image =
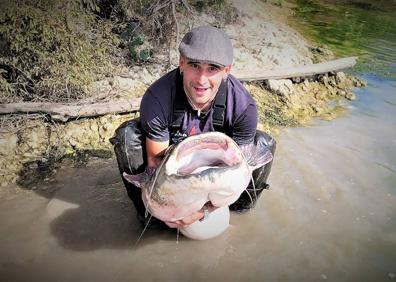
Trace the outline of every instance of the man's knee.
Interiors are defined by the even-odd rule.
[[[267,180],[269,176],[271,169],[273,161],[272,159],[272,161],[257,169],[253,171],[252,175],[254,183],[256,188],[260,188],[262,187],[266,188],[268,187]],[[275,139],[268,134],[262,131],[257,130],[255,138],[255,142],[256,146],[266,146],[271,152],[273,156],[274,156],[276,148],[276,143]]]
[[[114,137],[111,138],[110,141],[114,147],[114,149],[119,167],[121,173],[126,172],[130,174],[134,174],[144,170],[145,162],[145,157],[144,138],[140,123],[138,118],[128,121],[127,121],[122,124],[116,129]]]
[[[242,212],[254,207],[263,190],[270,188],[267,182],[271,169],[273,160],[263,166],[256,169],[252,172],[252,180],[249,184],[247,188],[241,195],[237,201],[230,206],[230,210]],[[276,140],[266,133],[261,131],[257,130],[254,142],[258,146],[265,146],[271,151],[274,156],[276,147]]]
[[[143,215],[145,211],[145,207],[141,198],[141,189],[130,183],[123,178],[122,175],[125,172],[129,174],[136,174],[144,171],[146,164],[145,148],[144,143],[144,138],[139,119],[133,119],[122,124],[117,128],[114,137],[111,138],[110,141],[114,147],[115,152],[119,169],[123,182],[129,197],[133,202],[139,215]]]
[[[256,145],[264,145],[268,148],[269,148],[273,155],[275,153],[276,147],[276,142],[274,138],[268,134],[262,131],[258,130],[257,129],[254,141]]]

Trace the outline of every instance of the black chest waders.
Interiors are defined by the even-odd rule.
[[[144,224],[145,207],[141,197],[141,189],[126,181],[122,176],[123,172],[130,174],[137,174],[143,172],[146,166],[146,162],[147,158],[146,153],[144,132],[141,127],[139,117],[121,124],[116,130],[115,135],[110,140],[111,144],[113,145],[120,173],[129,197],[133,202],[137,211],[138,217]],[[236,202],[230,205],[230,210],[240,212],[246,211],[254,207],[258,198],[264,189],[268,188],[267,180],[271,169],[272,161],[253,171],[252,176],[254,183],[250,182],[247,188]],[[188,136],[181,133],[183,121],[188,103],[182,88],[179,86],[176,90],[175,102],[173,106],[172,122],[169,128],[171,138],[170,143],[173,144],[181,141]],[[216,131],[225,133],[226,97],[227,99],[226,85],[222,82],[223,91],[219,91],[215,98],[213,109],[213,126]],[[274,156],[276,146],[276,142],[272,137],[264,132],[257,130],[254,140],[255,146],[265,146],[269,148]],[[181,79],[180,74],[177,74],[177,79]]]

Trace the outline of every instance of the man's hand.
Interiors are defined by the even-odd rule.
[[[179,220],[171,222],[165,222],[169,227],[174,228],[183,228],[189,225],[190,225],[196,221],[202,219],[204,216],[204,212],[200,210],[201,211],[198,211],[189,216],[185,217],[181,220]]]
[[[185,217],[181,220],[179,220],[171,222],[165,222],[169,227],[174,228],[182,228],[187,227],[187,226],[192,224],[198,220],[200,220],[204,218],[205,214],[204,210],[207,210],[209,213],[218,208],[214,206],[209,202],[210,203],[205,204],[205,206],[200,210],[196,212],[189,216]]]

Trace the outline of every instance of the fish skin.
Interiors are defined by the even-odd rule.
[[[267,149],[259,151],[253,146],[247,146],[241,149],[231,138],[221,132],[210,132],[189,137],[168,149],[161,163],[155,171],[149,170],[137,175],[129,175],[125,173],[123,175],[126,180],[142,188],[142,198],[148,212],[155,217],[166,222],[171,222],[183,219],[199,210],[209,201],[216,207],[225,207],[236,201],[249,184],[252,170],[257,166],[261,166],[272,160],[272,153]],[[249,159],[254,159],[254,167],[250,167],[245,156],[250,154]],[[183,172],[181,165],[186,165],[184,169],[187,173]],[[199,167],[195,168],[197,162],[201,163]],[[202,166],[207,161],[208,165]]]

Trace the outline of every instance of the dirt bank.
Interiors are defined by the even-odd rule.
[[[11,116],[12,125],[3,127],[0,137],[0,185],[5,186],[18,180],[37,177],[43,171],[47,172],[53,170],[53,165],[67,155],[81,157],[94,152],[102,152],[106,155],[113,154],[109,140],[120,123],[136,115],[131,115],[112,115],[96,118],[80,119],[64,123],[57,123],[39,116],[27,116],[27,118]],[[285,24],[290,11],[287,7],[280,7],[276,1],[240,1],[231,1],[234,20],[230,21],[211,15],[196,12],[195,15],[178,13],[179,33],[183,34],[192,26],[209,24],[222,27],[229,35],[235,48],[234,70],[245,69],[253,70],[282,68],[313,63],[318,60],[317,53],[311,51],[315,48],[300,35]],[[362,82],[355,78],[347,76],[343,73],[328,73],[320,76],[290,80],[274,80],[245,84],[256,100],[260,111],[260,128],[272,132],[281,127],[298,125],[318,116],[333,118],[339,113],[344,99],[353,99],[352,87],[363,86]],[[115,76],[94,83],[93,88],[98,93],[110,93],[106,99],[117,99],[121,97],[141,96],[149,85],[167,71],[177,66],[178,55],[177,51],[178,37],[170,42],[170,49],[158,52],[152,65],[136,66],[121,71]]]

